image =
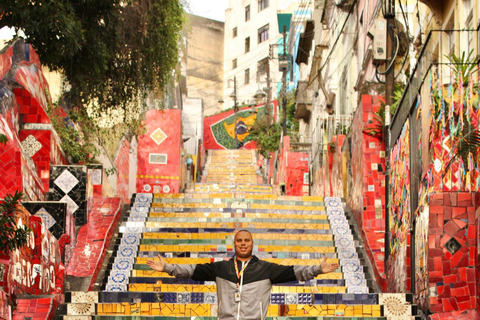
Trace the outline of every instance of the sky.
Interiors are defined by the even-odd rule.
[[[225,20],[225,11],[228,6],[228,0],[186,0],[188,4],[187,11],[195,15],[196,15],[224,22]],[[13,33],[9,28],[0,29],[0,39],[9,39],[12,37]]]
[[[225,21],[225,11],[228,6],[229,0],[187,0],[189,8],[187,8],[187,11],[195,15],[196,15],[220,21]]]

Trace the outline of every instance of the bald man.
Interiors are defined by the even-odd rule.
[[[319,274],[332,272],[339,268],[339,263],[328,263],[326,257],[319,265],[307,266],[285,266],[260,260],[252,254],[254,244],[252,234],[247,230],[240,230],[235,235],[234,240],[235,256],[229,260],[197,265],[193,264],[171,264],[165,263],[159,253],[157,261],[149,260],[146,264],[152,269],[167,273],[178,278],[188,278],[198,281],[216,281],[217,287],[218,309],[218,320],[260,320],[266,318],[269,304],[271,288],[273,284],[295,281],[306,281],[314,278]]]

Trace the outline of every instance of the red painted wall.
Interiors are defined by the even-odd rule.
[[[357,223],[363,234],[367,251],[374,267],[374,273],[381,288],[385,288],[386,284],[385,279],[383,242],[385,227],[384,213],[385,199],[384,175],[385,169],[385,157],[380,155],[385,153],[385,145],[379,138],[370,136],[363,132],[365,127],[373,126],[374,118],[374,112],[380,108],[382,97],[378,96],[363,95],[361,102],[356,110],[351,127],[350,140],[351,157],[346,167],[350,166],[352,184],[348,190],[347,205],[351,209]]]
[[[460,193],[447,193],[431,194],[429,206],[430,207],[428,249],[429,247],[428,260],[429,284],[434,293],[430,290],[429,309],[434,313],[469,310],[478,308],[477,299],[479,292],[478,281],[475,273],[479,271],[478,256],[478,220],[475,213],[479,207],[480,196],[473,193],[458,192]]]
[[[117,197],[121,198],[123,203],[130,203],[129,190],[129,158],[130,144],[128,140],[124,139],[122,144],[115,159],[115,166],[117,169]]]
[[[57,240],[45,227],[40,217],[30,215],[22,206],[19,215],[23,224],[32,230],[32,236],[28,244],[21,249],[13,252],[8,272],[9,282],[8,293],[23,294],[50,294],[63,293],[65,268],[61,262],[61,255]]]
[[[309,181],[308,174],[309,170],[308,166],[309,160],[309,155],[305,152],[298,152],[290,151],[290,137],[284,137],[282,149],[278,161],[279,165],[278,178],[280,183],[285,183],[285,195],[300,196],[309,195]]]
[[[181,110],[175,109],[167,109],[163,110],[149,110],[146,115],[146,121],[144,122],[146,133],[138,138],[138,156],[136,190],[138,192],[171,193],[178,193],[183,184],[182,166],[184,166],[184,159],[181,152],[183,143],[182,139]],[[151,163],[149,158],[151,154],[159,154],[166,155],[167,159],[166,164],[161,164]],[[157,138],[157,142],[153,139]]]

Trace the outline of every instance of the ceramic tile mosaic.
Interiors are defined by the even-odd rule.
[[[74,214],[76,225],[84,225],[87,221],[87,200],[86,196],[87,176],[87,170],[85,166],[51,166],[49,200],[66,202],[69,208]]]
[[[68,221],[67,212],[67,208],[65,202],[58,202],[50,201],[48,202],[22,202],[23,206],[28,210],[30,214],[40,216],[44,222],[50,232],[58,239],[64,234],[67,233],[67,219]]]

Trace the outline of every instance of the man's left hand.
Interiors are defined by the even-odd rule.
[[[327,262],[327,257],[325,257],[322,261],[320,265],[322,270],[322,273],[329,273],[334,271],[338,269],[339,268],[339,264],[337,263],[331,263]]]

